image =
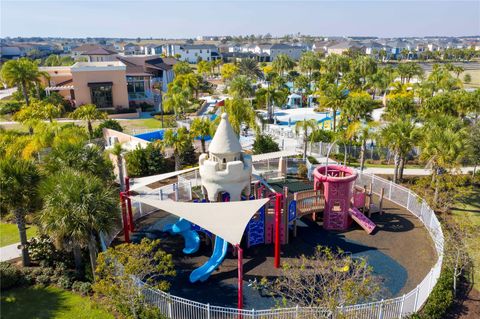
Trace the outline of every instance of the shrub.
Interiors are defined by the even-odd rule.
[[[15,100],[8,100],[6,101],[1,101],[0,104],[0,115],[11,114],[15,113],[15,112],[19,111],[23,103],[20,102]]]
[[[314,157],[312,156],[307,156],[307,158],[310,163],[316,165],[314,164],[319,164],[318,160]]]
[[[297,173],[299,177],[303,178],[307,178],[308,174],[308,170],[306,166],[307,165],[302,164],[301,163],[298,167]]]
[[[129,152],[125,156],[128,176],[133,177],[137,177],[148,176],[162,173],[167,172],[170,167],[165,159],[161,150],[157,145],[151,143],[145,148],[141,148],[139,147]]]
[[[73,266],[73,262],[72,258],[70,254],[66,252],[57,250],[54,245],[52,239],[45,235],[41,235],[41,236],[30,239],[28,243],[30,256],[32,261],[38,262],[42,267],[52,267],[56,269],[60,268],[62,272],[68,268]]]
[[[257,134],[255,140],[253,144],[253,153],[255,154],[259,154],[273,152],[279,151],[279,145],[275,142],[271,136],[267,135]]]
[[[442,272],[437,282],[420,314],[420,318],[439,319],[444,318],[446,313],[448,309],[453,303],[454,299],[453,290],[453,271],[447,268],[442,270]]]
[[[99,138],[103,137],[103,128],[112,129],[121,132],[123,132],[123,128],[118,121],[117,121],[113,119],[107,119],[98,125],[94,131],[93,136],[95,138]]]
[[[75,281],[70,288],[74,291],[79,293],[83,295],[89,295],[92,291],[92,286],[90,282]]]
[[[71,288],[72,283],[70,277],[66,276],[59,277],[56,283],[57,285],[58,286],[63,289],[67,290]]]
[[[0,287],[2,291],[19,285],[24,282],[23,281],[23,277],[21,272],[18,268],[11,264],[4,262],[0,262]]]

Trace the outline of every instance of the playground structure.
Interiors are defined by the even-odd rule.
[[[274,267],[280,267],[280,244],[288,244],[290,229],[296,237],[296,224],[298,219],[310,215],[314,221],[323,211],[323,227],[328,230],[341,231],[347,230],[354,220],[369,234],[373,232],[375,225],[364,213],[369,212],[372,206],[372,188],[354,186],[357,176],[356,171],[345,166],[331,165],[317,167],[314,171],[314,189],[289,194],[288,187],[284,187],[283,192],[276,191],[261,177],[252,175],[252,162],[250,156],[243,153],[237,137],[224,114],[209,148],[209,154],[202,154],[199,160],[200,166],[198,171],[201,178],[201,186],[204,196],[203,203],[177,203],[185,205],[177,206],[173,202],[159,201],[163,204],[137,198],[139,202],[168,211],[180,217],[176,223],[165,226],[164,231],[183,236],[185,243],[184,254],[192,254],[199,250],[201,243],[198,231],[202,230],[210,233],[215,242],[211,258],[204,264],[190,273],[190,282],[205,282],[222,263],[229,249],[229,244],[233,244],[238,260],[238,309],[243,307],[242,285],[243,267],[241,243],[249,247],[262,244],[274,244]],[[237,207],[242,207],[243,203],[253,202],[264,199],[252,213],[252,204],[249,209],[245,208],[244,223],[240,222],[234,239],[221,235],[218,229],[236,223],[236,219],[221,218],[220,215],[228,215],[232,203],[238,203]],[[128,233],[134,230],[129,188],[126,194],[122,193],[125,241],[128,241]],[[207,214],[209,204],[216,213]],[[216,230],[212,224],[218,224]],[[191,211],[184,213],[182,209]]]

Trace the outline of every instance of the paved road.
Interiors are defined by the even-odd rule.
[[[13,93],[17,91],[17,89],[16,87],[14,88],[0,90],[0,100],[7,97],[11,96]]]
[[[21,257],[21,250],[17,248],[20,244],[21,243],[17,243],[6,246],[0,248],[0,262],[9,261]]]

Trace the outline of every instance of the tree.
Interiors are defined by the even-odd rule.
[[[208,62],[202,60],[197,63],[197,72],[203,76],[204,77],[208,74],[210,73],[210,67]]]
[[[474,169],[471,176],[475,176],[476,172],[476,168],[477,166],[480,162],[480,123],[477,122],[477,123],[469,127],[469,131],[468,135],[469,137],[468,142],[468,146],[469,156],[474,165]]]
[[[303,158],[305,159],[307,155],[307,148],[308,144],[311,140],[310,139],[310,135],[315,132],[318,128],[318,124],[317,123],[314,119],[309,119],[311,120],[307,120],[297,121],[295,124],[295,129],[296,135],[303,131],[303,141],[304,147]]]
[[[191,95],[189,90],[179,85],[175,81],[168,84],[168,88],[167,92],[164,96],[164,100],[162,106],[162,112],[164,111],[169,112],[173,111],[177,120],[184,114],[185,110],[188,105],[190,96]]]
[[[173,70],[176,76],[180,75],[185,74],[193,73],[193,69],[190,66],[188,62],[184,61],[179,61],[181,62],[177,62],[173,67]]]
[[[346,137],[349,139],[353,139],[358,138],[361,144],[360,155],[360,170],[363,171],[365,165],[365,161],[366,145],[367,140],[372,139],[375,135],[378,124],[377,122],[373,121],[364,122],[360,121],[356,121],[351,123],[347,128],[346,133]]]
[[[284,105],[287,99],[289,93],[288,89],[280,88],[276,85],[271,85],[269,84],[265,87],[259,88],[256,92],[256,102],[258,107],[262,105],[266,105],[266,108],[268,116],[268,119],[271,123],[273,120],[274,106],[280,106]]]
[[[399,63],[398,68],[397,66],[397,71],[401,79],[402,84],[406,83],[410,83],[410,80],[414,77],[423,75],[423,70],[419,64],[415,62],[407,62],[405,63]]]
[[[335,252],[326,247],[318,246],[312,256],[302,255],[298,258],[283,263],[281,275],[275,280],[269,282],[265,277],[260,283],[255,285],[257,289],[262,289],[274,296],[279,296],[283,301],[305,307],[317,307],[329,310],[336,314],[338,308],[361,302],[366,302],[375,297],[380,290],[378,282],[373,276],[372,268],[368,266],[366,260],[353,258],[342,251]]]
[[[252,148],[253,154],[260,154],[280,151],[279,146],[274,140],[271,136],[267,135],[259,134],[257,134]]]
[[[17,60],[10,60],[5,63],[2,67],[0,73],[3,80],[10,86],[18,86],[22,93],[26,104],[29,106],[30,102],[28,94],[28,90],[31,85],[38,85],[42,78],[48,78],[48,74],[44,72],[39,71],[38,66],[35,62],[27,58],[21,58]]]
[[[154,175],[164,173],[173,169],[166,161],[163,154],[162,149],[157,143],[151,143],[147,145],[147,147],[143,148],[139,146],[135,149],[130,151],[125,154],[125,159],[127,171],[129,177],[141,177]]]
[[[447,116],[438,116],[436,120],[432,120],[426,123],[423,129],[423,138],[421,142],[422,150],[420,156],[421,159],[426,161],[428,166],[430,166],[432,171],[432,178],[431,182],[435,191],[433,199],[434,205],[438,205],[440,187],[437,176],[447,169],[451,169],[457,167],[460,161],[466,154],[467,149],[465,146],[465,136],[466,132],[460,121],[454,118]]]
[[[81,172],[85,172],[97,177],[108,184],[113,181],[113,167],[111,162],[106,157],[102,150],[97,145],[86,145],[83,143],[63,143],[52,148],[51,151],[45,159],[45,168],[51,175],[66,168],[70,168]]]
[[[189,93],[189,97],[190,99],[193,94],[194,91],[195,93],[195,98],[199,97],[198,96],[198,92],[200,85],[202,81],[201,77],[194,73],[188,73],[186,74],[182,74],[178,75],[172,83],[171,82],[173,88],[174,87],[178,86]],[[170,89],[170,85],[169,83],[169,87]]]
[[[94,293],[106,299],[106,305],[125,316],[129,318],[162,318],[160,313],[153,311],[156,309],[149,305],[142,292],[143,286],[138,284],[138,279],[149,285],[166,292],[170,286],[168,279],[176,275],[172,255],[168,254],[160,248],[160,240],[151,241],[145,238],[138,244],[123,244],[108,248],[105,252],[99,254],[96,272],[96,280],[93,286]]]
[[[263,73],[260,69],[257,62],[253,59],[247,58],[248,59],[243,59],[239,62],[237,66],[238,68],[238,74],[247,76],[253,80],[256,80],[263,77]]]
[[[386,106],[385,112],[382,114],[382,118],[388,121],[393,121],[404,116],[408,116],[415,117],[417,113],[417,107],[414,100],[412,93],[401,93],[399,94],[394,94],[390,95],[387,101]]]
[[[40,181],[40,175],[35,165],[29,161],[12,157],[8,157],[0,160],[0,199],[1,205],[13,212],[19,232],[21,248],[22,260],[23,266],[29,266],[30,262],[27,243],[26,226],[25,216],[36,206],[38,195],[37,188]]]
[[[103,137],[103,128],[110,129],[120,132],[123,132],[123,128],[120,123],[116,120],[112,119],[106,119],[96,127],[93,134],[94,138],[99,138]]]
[[[316,93],[319,95],[319,109],[325,109],[329,108],[332,112],[333,122],[333,131],[336,132],[336,121],[337,113],[344,105],[346,99],[348,95],[347,94],[342,86],[338,86],[335,84],[328,84],[325,89]]]
[[[254,91],[252,87],[251,80],[249,77],[243,75],[239,75],[239,76],[234,77],[230,83],[229,93],[233,96],[235,97],[242,98],[248,98],[252,96]]]
[[[163,141],[162,139],[161,145],[165,148],[170,148],[173,150],[173,154],[175,162],[175,170],[178,171],[181,169],[181,156],[185,151],[192,143],[192,138],[188,131],[185,127],[180,127],[175,131],[171,129],[167,129],[164,134]]]
[[[90,138],[94,137],[93,136],[93,132],[92,121],[97,120],[102,120],[107,118],[107,114],[106,113],[99,110],[97,108],[94,104],[86,104],[79,107],[73,112],[70,114],[71,118],[76,119],[82,120],[87,122],[87,126]]]
[[[408,118],[399,118],[385,126],[380,132],[380,140],[383,145],[391,150],[394,154],[394,171],[393,182],[395,183],[403,177],[403,169],[406,157],[419,140],[419,133],[416,128],[415,123],[412,119],[407,117]]]
[[[284,54],[280,54],[275,57],[275,58],[272,64],[274,70],[280,74],[282,76],[283,76],[285,72],[291,70],[295,67],[295,63],[288,55]]]
[[[96,237],[102,232],[107,233],[111,231],[119,217],[118,200],[117,195],[114,190],[107,187],[100,178],[90,174],[70,169],[63,169],[48,177],[43,183],[40,188],[43,201],[43,207],[39,219],[42,226],[45,231],[60,242],[73,249],[77,273],[81,276],[83,272],[82,267],[81,248],[87,246],[90,254],[90,260],[93,272],[95,270],[96,250],[97,244]]]
[[[377,71],[377,63],[375,59],[369,56],[361,56],[352,61],[352,72],[358,73],[360,77],[362,84],[362,86],[365,86],[368,77],[376,73]]]
[[[228,114],[229,121],[233,129],[237,135],[240,135],[241,126],[244,124],[257,130],[258,130],[258,126],[256,122],[256,116],[252,106],[251,106],[250,102],[246,101],[246,100],[234,97],[234,98],[226,100],[223,110],[225,112]],[[216,118],[220,121],[220,116]]]
[[[193,138],[200,138],[202,150],[202,153],[206,153],[206,148],[205,143],[206,139],[212,135],[211,130],[212,124],[208,117],[203,118],[197,117],[192,121],[190,129],[190,133],[191,133]]]
[[[320,60],[317,55],[313,52],[311,51],[306,51],[308,52],[304,52],[300,58],[299,63],[299,67],[301,71],[307,73],[308,80],[312,80],[312,75],[314,71],[319,70],[320,70],[321,64]]]
[[[348,126],[350,122],[351,123],[357,121],[367,121],[371,120],[371,114],[373,110],[374,106],[374,102],[371,98],[369,94],[361,91],[362,92],[351,92],[346,99],[342,109],[341,120],[344,126]]]
[[[332,76],[334,83],[338,84],[342,74],[347,73],[350,69],[350,58],[346,56],[335,54],[331,54],[327,56],[323,65],[327,73]]]
[[[225,63],[227,64],[223,64],[223,65],[220,72],[223,80],[226,81],[228,81],[232,79],[239,71],[238,67],[234,64],[230,63]]]
[[[472,79],[471,75],[468,73],[466,73],[463,78],[464,83],[468,84],[471,83]]]

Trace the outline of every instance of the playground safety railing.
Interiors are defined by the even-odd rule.
[[[178,319],[198,318],[213,319],[236,319],[240,317],[258,319],[339,318],[366,319],[393,319],[402,318],[418,311],[426,301],[437,281],[442,267],[444,238],[440,223],[434,212],[425,201],[413,192],[406,188],[374,175],[358,172],[358,177],[355,185],[362,186],[371,184],[373,193],[377,195],[384,189],[384,197],[396,204],[405,208],[420,220],[428,231],[433,242],[437,255],[437,260],[435,264],[423,280],[411,291],[400,297],[361,304],[340,307],[333,313],[325,309],[305,307],[300,307],[258,310],[252,309],[239,310],[235,308],[213,306],[172,295],[148,286],[140,281],[143,293],[147,302],[158,307],[167,318]],[[183,187],[187,189],[195,182],[200,182],[193,171],[182,175],[177,184],[168,185],[163,188],[166,192],[175,192],[175,187]],[[137,202],[133,204],[136,220],[157,210],[152,207],[147,207]],[[110,235],[102,234],[103,241],[107,247],[120,230],[118,229]],[[154,196],[148,194],[144,196]]]

